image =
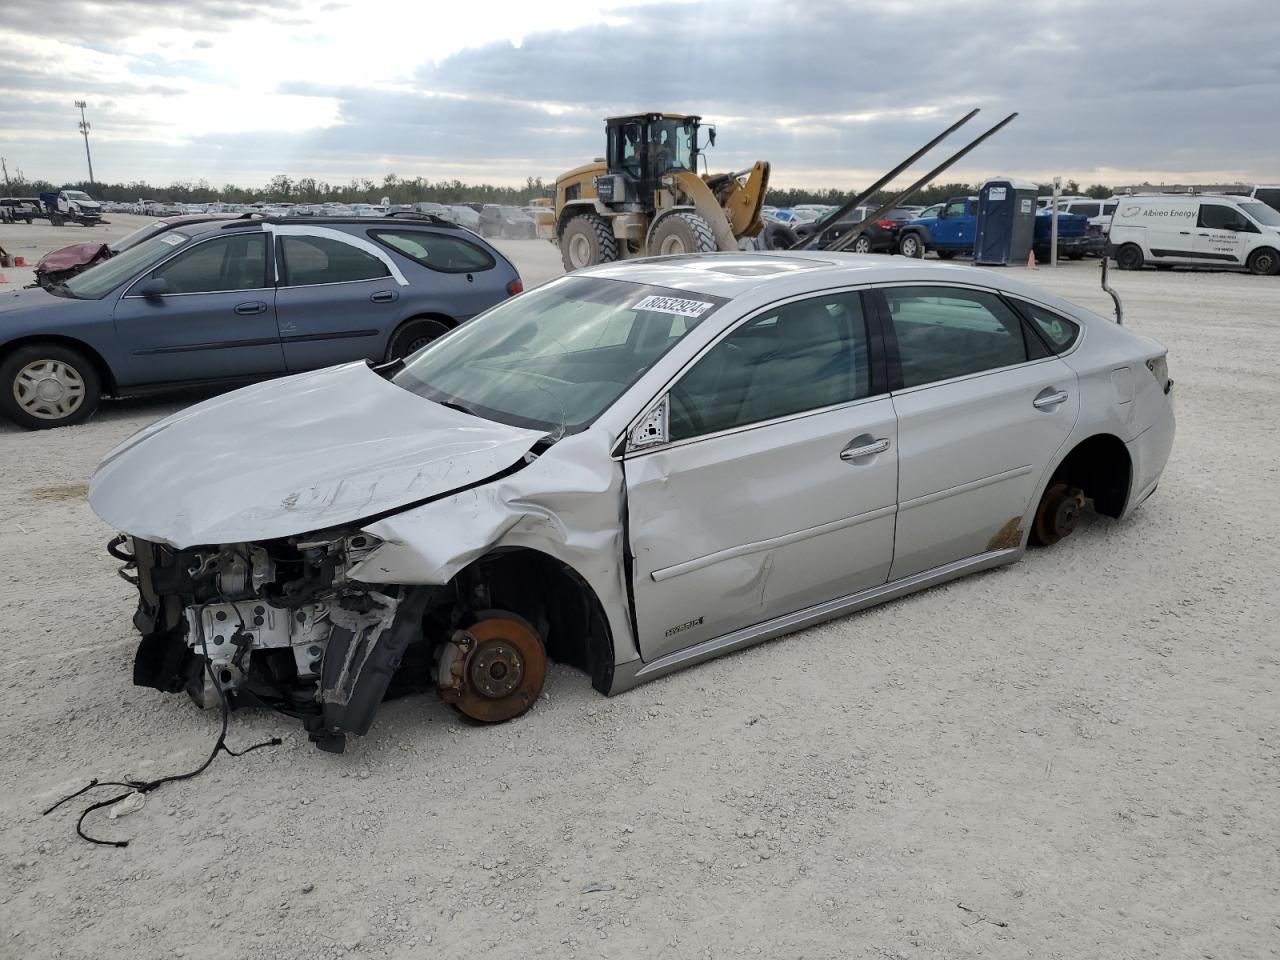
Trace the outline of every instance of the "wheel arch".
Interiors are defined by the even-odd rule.
[[[1056,481],[1068,481],[1082,488],[1086,496],[1094,501],[1094,509],[1102,515],[1114,518],[1121,518],[1131,492],[1133,468],[1132,458],[1126,445],[1118,436],[1110,433],[1097,433],[1078,441],[1060,459],[1040,492],[1040,496]]]
[[[101,352],[85,341],[71,336],[52,334],[29,334],[6,341],[0,345],[0,361],[4,360],[14,351],[22,347],[42,343],[53,343],[84,353],[92,364],[101,381],[103,392],[110,395],[117,394],[117,385],[110,367]]]
[[[452,582],[459,587],[458,596],[483,596],[487,606],[516,613],[533,623],[542,632],[550,658],[586,673],[596,690],[607,694],[612,684],[615,655],[612,632],[602,603],[588,580],[566,562],[546,552],[528,546],[506,546],[494,549],[466,566],[455,575]]]
[[[420,311],[406,317],[396,324],[383,339],[381,352],[384,357],[398,334],[410,323],[420,320],[433,320],[441,323],[451,330],[458,326],[459,320],[439,311]]]

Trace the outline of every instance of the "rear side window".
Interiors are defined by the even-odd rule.
[[[348,243],[327,237],[313,236],[283,236],[281,245],[283,254],[282,284],[296,286],[368,280],[389,276],[389,270],[379,258]]]
[[[1102,211],[1103,215],[1110,216],[1114,214],[1118,204],[1116,203],[1108,203],[1103,205]]]
[[[1078,338],[1080,329],[1077,323],[1047,309],[1021,300],[1014,300],[1015,305],[1043,336],[1053,353],[1060,354],[1071,348]]]
[[[1099,205],[1095,203],[1091,204],[1085,203],[1079,203],[1071,205],[1068,209],[1068,213],[1090,217],[1095,217],[1099,215]]]
[[[1043,347],[1029,351],[1026,332],[1019,317],[996,296],[982,291],[936,287],[899,287],[883,289],[896,335],[904,387],[912,387],[1021,363],[1043,353]]]
[[[432,270],[447,273],[467,273],[487,270],[495,266],[495,260],[487,251],[459,237],[422,231],[398,231],[378,230],[369,232],[371,237],[401,254]]]

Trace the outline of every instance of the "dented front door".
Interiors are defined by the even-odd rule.
[[[701,357],[669,391],[666,415],[655,426],[668,434],[655,445],[642,426],[637,446],[624,459],[634,599],[641,653],[646,660],[830,599],[884,583],[892,558],[897,477],[897,425],[892,403],[876,381],[862,299],[854,290],[774,306],[747,320]]]
[[[642,658],[648,660],[800,608],[885,583],[892,559],[897,468],[896,420],[890,399],[882,397],[819,414],[710,437],[631,456],[625,462],[635,605]]]

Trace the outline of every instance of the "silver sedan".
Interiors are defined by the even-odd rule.
[[[141,432],[107,456],[90,485],[93,509],[122,532],[111,548],[139,587],[137,681],[213,705],[269,704],[299,716],[322,749],[342,750],[347,735],[366,733],[389,684],[433,689],[465,715],[493,723],[525,712],[541,693],[548,657],[579,667],[608,695],[697,662],[968,573],[1017,560],[1030,543],[1048,545],[1071,533],[1083,509],[1122,520],[1154,492],[1173,443],[1174,419],[1164,346],[1008,276],[959,266],[847,255],[771,253],[649,259],[587,269],[505,302],[395,365],[350,364],[255,386],[202,403]]]

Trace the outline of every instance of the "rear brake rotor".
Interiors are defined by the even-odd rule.
[[[529,709],[540,694],[546,676],[546,658],[542,640],[535,628],[520,616],[504,611],[482,611],[473,625],[457,632],[441,649],[437,677],[441,698],[467,716],[484,723],[499,723],[520,715]]]
[[[1037,510],[1034,522],[1037,538],[1043,545],[1051,545],[1058,542],[1073,532],[1077,525],[1086,499],[1083,491],[1079,488],[1059,482],[1052,485],[1046,492]]]

